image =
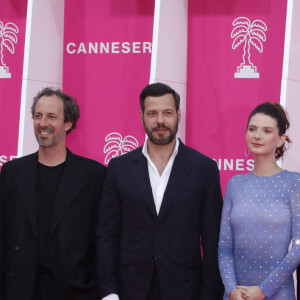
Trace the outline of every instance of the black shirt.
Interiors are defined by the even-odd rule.
[[[50,228],[53,210],[59,189],[62,176],[64,170],[65,162],[53,167],[46,166],[38,162],[37,179],[37,210],[38,232],[39,252],[38,256],[39,262],[39,267],[43,269],[51,270],[51,263],[48,250],[49,240],[49,230]]]

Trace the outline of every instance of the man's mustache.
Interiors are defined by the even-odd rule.
[[[54,129],[51,127],[47,126],[43,127],[39,126],[37,130],[39,134],[40,133],[42,132],[40,131],[49,131],[50,133],[54,133]]]
[[[164,124],[159,124],[154,127],[153,127],[151,131],[155,131],[157,129],[161,129],[162,128],[167,129],[171,131],[171,128],[166,125],[163,123]]]

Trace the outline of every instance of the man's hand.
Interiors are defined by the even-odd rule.
[[[245,291],[246,290],[250,296],[247,298],[243,298],[241,299],[254,300],[261,300],[265,299],[266,296],[258,286],[237,286],[236,290],[237,289],[243,291]]]

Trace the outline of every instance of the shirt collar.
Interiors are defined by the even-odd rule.
[[[147,159],[147,160],[151,160],[150,156],[149,155],[147,149],[147,145],[148,137],[147,135],[143,146],[142,152],[143,154]],[[171,157],[171,158],[175,158],[176,154],[177,156],[179,145],[179,141],[178,137],[176,137],[176,141],[173,153]]]

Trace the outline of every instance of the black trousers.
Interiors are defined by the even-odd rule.
[[[150,286],[147,297],[147,300],[159,300],[163,299],[161,297],[159,285],[157,273],[156,267],[155,267],[152,278]]]
[[[58,295],[57,290],[52,272],[44,269],[39,269],[37,273],[33,300],[57,300],[59,299]]]

